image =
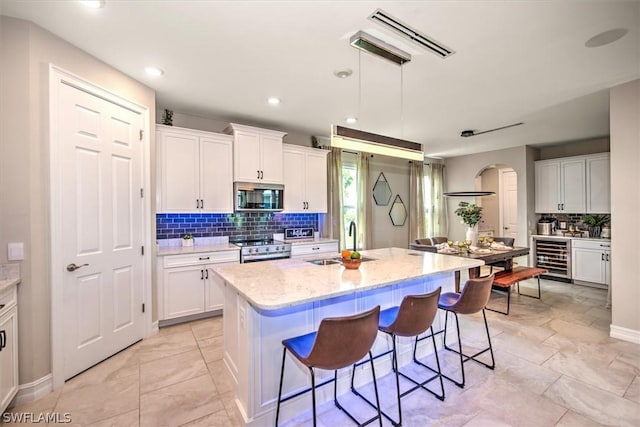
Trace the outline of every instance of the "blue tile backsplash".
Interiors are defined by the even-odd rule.
[[[271,238],[273,233],[283,233],[285,228],[312,228],[318,231],[318,214],[294,214],[251,212],[247,213],[219,214],[196,213],[192,214],[156,214],[157,239],[164,239],[179,238],[186,234],[190,234],[196,237],[208,237],[229,236],[230,240]]]

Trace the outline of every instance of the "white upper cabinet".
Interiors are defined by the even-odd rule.
[[[608,198],[605,202],[599,195],[593,200],[589,201],[590,185],[594,188],[594,193],[604,193],[603,188],[609,189],[608,174],[606,182],[599,177],[591,174],[589,167],[591,160],[601,158],[601,154],[590,156],[583,156],[546,160],[535,162],[535,207],[536,213],[582,213],[594,211],[588,206],[590,202],[595,205],[602,203],[609,205]]]
[[[285,133],[231,123],[225,131],[234,135],[233,154],[233,173],[234,181],[279,184],[283,184],[283,137],[287,134]]]
[[[285,187],[284,206],[284,212],[313,213],[327,213],[327,150],[312,149],[288,144],[284,144],[284,183]]]
[[[560,205],[560,162],[539,161],[535,163],[535,209],[537,213],[543,213],[558,212]]]
[[[586,186],[586,200],[587,204],[586,213],[610,213],[610,160],[608,152],[602,154],[588,157],[586,161],[586,175],[587,179]]]
[[[159,213],[212,212],[226,213],[233,212],[232,138],[232,136],[160,125],[156,125],[158,146],[158,171],[160,187]]]

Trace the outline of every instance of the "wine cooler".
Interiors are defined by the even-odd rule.
[[[545,276],[552,278],[557,278],[571,281],[571,240],[549,237],[533,237],[534,249],[534,258],[536,267],[547,269],[548,273]]]

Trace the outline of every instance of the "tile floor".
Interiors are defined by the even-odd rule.
[[[597,289],[543,280],[541,301],[512,294],[512,308],[509,316],[487,311],[495,351],[496,369],[492,371],[472,362],[466,363],[467,385],[463,390],[445,381],[446,400],[442,403],[420,389],[403,399],[404,426],[444,425],[453,426],[591,426],[599,425],[640,426],[640,346],[609,338],[610,311],[604,308],[606,292]],[[222,318],[212,318],[160,329],[160,333],[133,346],[69,381],[60,389],[28,405],[12,408],[13,412],[42,413],[46,412],[71,413],[72,425],[92,426],[238,426],[241,419],[234,405],[230,380],[223,367]],[[473,347],[482,345],[484,334],[481,316],[465,316],[462,321],[463,341]],[[346,417],[330,403],[318,407],[320,426],[352,425]],[[455,355],[441,350],[443,369],[451,372],[457,369]],[[344,395],[344,404],[367,416],[369,409],[350,395]],[[311,425],[310,412],[288,422],[287,426]],[[382,390],[394,390],[394,377],[388,375],[380,380]],[[390,392],[383,392],[385,408],[392,412],[395,398]],[[523,292],[532,291],[536,283],[532,281],[520,284]],[[496,293],[490,305],[504,303]]]

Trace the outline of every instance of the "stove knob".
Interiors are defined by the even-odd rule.
[[[270,251],[270,247],[266,247],[266,251],[269,252]]]
[[[248,252],[250,254],[252,251],[251,247],[250,249],[249,247],[247,250],[247,254]]]

